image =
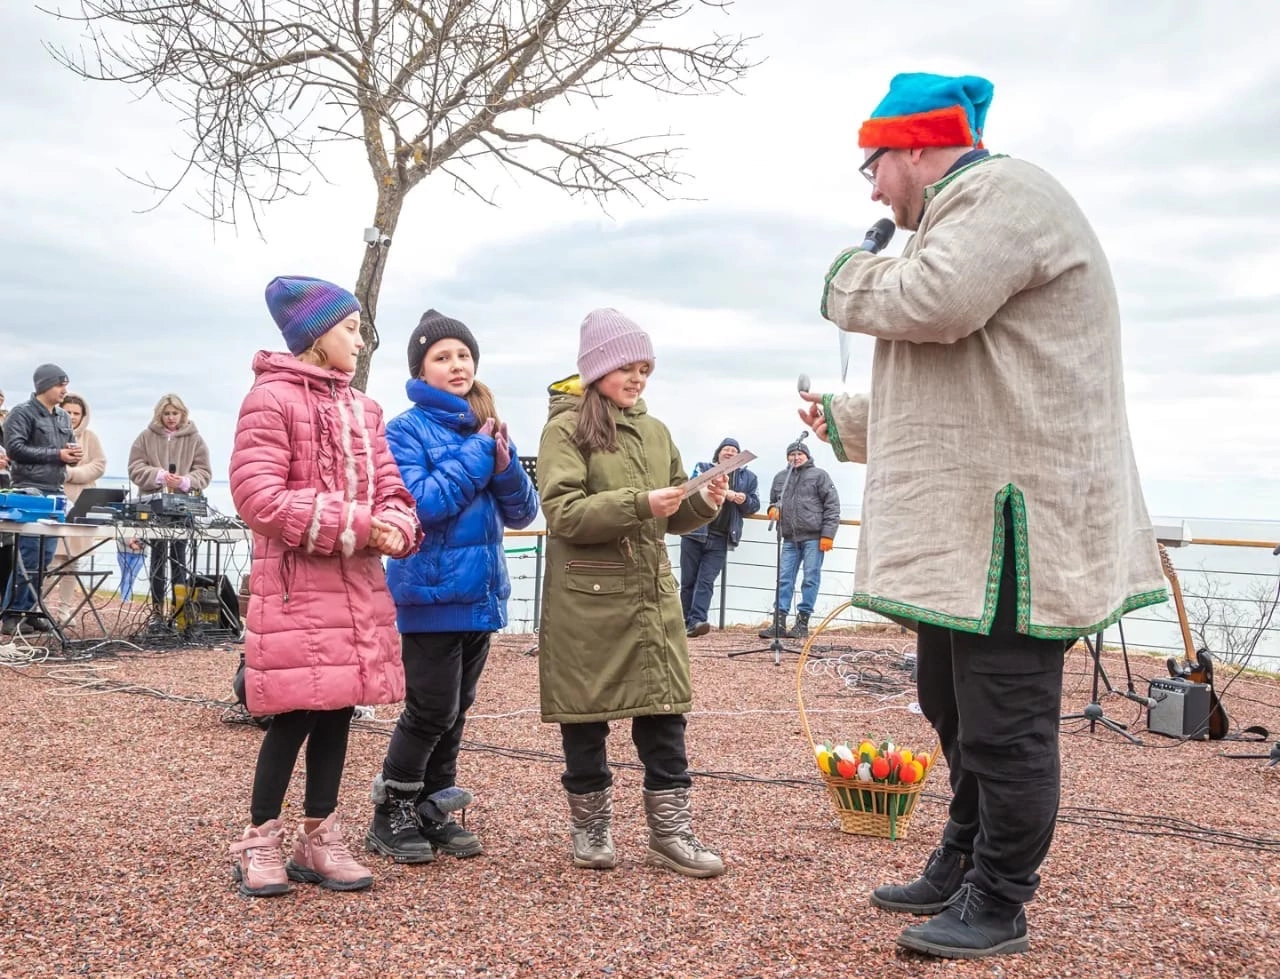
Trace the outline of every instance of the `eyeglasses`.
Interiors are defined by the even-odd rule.
[[[875,172],[871,169],[890,148],[888,147],[881,147],[865,160],[858,170],[872,186],[876,186],[877,180]]]

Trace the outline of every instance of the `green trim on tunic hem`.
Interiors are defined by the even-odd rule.
[[[849,599],[852,605],[890,617],[903,617],[953,630],[989,636],[993,624],[1003,569],[1005,538],[1004,506],[1007,500],[1011,506],[1014,538],[1013,544],[1016,573],[1016,611],[1015,628],[1018,633],[1041,639],[1074,639],[1101,631],[1132,611],[1168,601],[1168,594],[1165,588],[1134,594],[1128,597],[1102,620],[1088,625],[1076,626],[1039,625],[1031,622],[1031,582],[1026,505],[1022,492],[1011,482],[996,493],[991,558],[989,562],[982,615],[978,618],[956,616],[856,591]]]
[[[986,635],[991,631],[989,626],[985,631],[980,628],[981,620],[950,615],[862,593],[854,593],[850,600],[852,605],[891,618],[903,618],[964,632]],[[1024,633],[1034,638],[1053,639],[1073,639],[1103,631],[1124,616],[1141,608],[1166,602],[1169,598],[1166,589],[1162,589],[1135,594],[1125,599],[1121,606],[1100,621],[1086,626],[1052,626],[1031,624]]]

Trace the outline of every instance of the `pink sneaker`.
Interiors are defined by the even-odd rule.
[[[286,868],[288,878],[294,881],[316,883],[326,888],[341,891],[354,891],[368,888],[374,883],[371,871],[357,862],[351,853],[343,836],[340,822],[335,812],[325,819],[304,819],[299,825],[291,857]]]
[[[291,890],[286,873],[282,850],[285,832],[281,820],[277,818],[256,827],[250,826],[245,829],[241,840],[231,845],[230,852],[235,859],[233,866],[233,875],[239,883],[240,893],[246,896],[260,897],[284,894]]]

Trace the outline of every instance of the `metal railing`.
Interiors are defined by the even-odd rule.
[[[1238,663],[1256,631],[1256,647],[1249,665],[1280,672],[1280,613],[1259,631],[1266,609],[1278,596],[1280,564],[1270,559],[1277,542],[1253,539],[1197,538],[1185,547],[1170,549],[1170,558],[1179,576],[1196,644],[1205,644],[1222,660]],[[740,546],[730,554],[711,599],[717,626],[764,626],[772,613],[776,575],[776,540],[763,515],[747,517]],[[541,589],[545,558],[543,529],[507,533],[508,538],[520,541],[506,551],[514,590],[509,605],[509,632],[537,631],[541,613]],[[847,529],[861,525],[857,519],[845,519],[832,550],[826,554],[814,619],[819,619],[847,601],[852,591],[857,536]],[[1123,619],[1124,639],[1130,647],[1181,655],[1184,648],[1173,602],[1133,612]],[[886,622],[880,615],[849,608],[833,620],[832,627]],[[667,539],[672,565],[679,577],[679,537]],[[1114,626],[1104,635],[1107,643],[1119,643],[1119,627]]]

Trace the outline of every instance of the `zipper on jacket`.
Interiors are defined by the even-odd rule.
[[[282,600],[282,604],[289,604],[291,584],[294,571],[295,557],[293,550],[289,550],[284,553],[281,560]]]
[[[572,560],[564,563],[565,572],[591,571],[605,573],[621,573],[626,571],[626,563],[585,560]]]

